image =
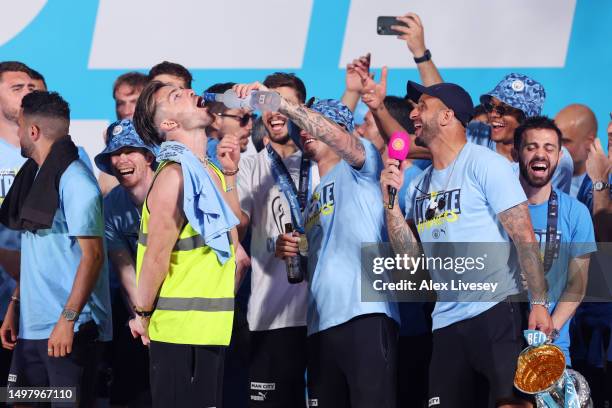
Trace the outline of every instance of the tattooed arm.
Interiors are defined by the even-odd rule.
[[[365,149],[358,137],[352,135],[335,123],[322,115],[301,105],[294,104],[281,97],[281,104],[278,111],[291,119],[297,126],[305,131],[315,138],[327,144],[343,159],[349,163],[352,167],[361,168],[365,161]],[[232,88],[239,98],[246,98],[252,90],[270,91],[267,87],[258,82],[248,84],[236,84]]]
[[[498,214],[498,216],[504,228],[516,246],[519,258],[521,269],[526,278],[528,287],[534,300],[546,299],[547,293],[546,282],[544,276],[543,266],[540,257],[540,251],[534,234],[528,207],[526,203],[521,203]]]
[[[540,251],[535,237],[528,207],[526,201],[502,212],[498,214],[500,221],[516,247],[522,272],[526,280],[532,301],[540,301],[547,300],[547,286],[544,274],[542,262],[540,256]],[[529,329],[538,328],[548,335],[552,329],[552,321],[546,308],[534,304],[529,319]]]
[[[418,257],[421,253],[420,245],[412,228],[411,229],[412,221],[407,222],[404,218],[399,206],[397,195],[396,196],[394,205],[392,210],[385,205],[385,219],[387,227],[389,239],[394,252],[399,255],[406,254],[411,257]],[[385,168],[381,171],[380,183],[383,199],[383,203],[388,203],[389,198],[388,191],[388,186],[395,187],[398,192],[403,182],[403,174],[406,164],[400,165],[400,161],[389,158],[385,158]]]
[[[297,126],[305,131],[315,138],[329,145],[338,155],[352,166],[356,168],[361,168],[365,161],[365,150],[363,145],[359,139],[351,134],[340,126],[319,113],[309,109],[302,105],[297,105],[282,99],[279,112],[290,118]]]

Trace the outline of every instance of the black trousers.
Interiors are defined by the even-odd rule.
[[[306,326],[262,331],[251,331],[250,336],[250,364],[249,371],[250,407],[256,408],[304,408],[306,404],[305,393],[305,377],[307,349],[306,340]]]
[[[81,325],[75,334],[71,353],[64,357],[48,357],[48,339],[36,340],[18,339],[14,352],[9,376],[8,387],[76,387],[76,395],[77,403],[52,403],[53,407],[92,407],[96,398],[95,386],[97,361],[100,354],[99,349],[101,345],[97,340],[98,333],[96,324],[92,321]]]
[[[308,402],[310,407],[327,408],[396,408],[398,324],[384,314],[369,314],[357,317],[347,322],[312,335],[308,339]]]
[[[175,344],[151,341],[150,346],[150,379],[153,407],[165,408],[170,407],[177,407],[186,408],[193,407],[222,408],[222,396],[225,347],[217,346],[203,346]]]

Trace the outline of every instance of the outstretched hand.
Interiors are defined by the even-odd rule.
[[[392,29],[401,33],[397,38],[405,41],[407,46],[414,57],[422,57],[425,53],[426,49],[424,35],[424,28],[421,20],[417,14],[411,12],[397,18],[397,20],[407,25],[391,25]]]
[[[346,69],[345,86],[347,92],[352,92],[361,93],[363,87],[363,83],[360,75],[357,69],[361,71],[369,74],[370,60],[370,53],[353,60],[351,63],[347,64]]]
[[[387,90],[387,78],[388,70],[386,66],[382,67],[380,80],[377,84],[372,76],[358,68],[356,70],[360,76],[362,83],[362,89],[361,93],[362,101],[367,105],[369,109],[373,111],[377,110],[383,106]]]

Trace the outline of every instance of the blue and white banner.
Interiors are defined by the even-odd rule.
[[[553,116],[568,103],[584,103],[593,109],[599,121],[599,136],[603,138],[611,109],[612,73],[612,2],[587,0],[516,0],[510,1],[468,0],[460,2],[449,0],[376,0],[152,0],[15,0],[0,3],[0,60],[21,60],[46,76],[50,90],[58,90],[71,104],[74,122],[72,132],[78,142],[84,145],[91,156],[102,150],[103,127],[115,119],[112,86],[114,79],[127,70],[147,71],[151,66],[163,60],[178,62],[188,67],[194,74],[194,89],[198,92],[216,82],[262,80],[267,74],[278,70],[295,72],[306,82],[309,96],[339,98],[344,88],[344,65],[355,57],[371,51],[373,67],[390,66],[389,94],[404,95],[406,80],[418,80],[418,73],[405,44],[393,36],[377,36],[376,20],[379,15],[398,15],[413,11],[420,15],[425,27],[426,42],[445,80],[463,85],[476,101],[479,95],[490,90],[507,72],[523,72],[544,84],[547,94],[544,112]]]

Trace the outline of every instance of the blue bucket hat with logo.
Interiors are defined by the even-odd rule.
[[[514,108],[519,109],[528,117],[537,116],[541,114],[546,95],[543,85],[524,74],[512,73],[505,76],[496,86],[493,90],[488,93],[481,96],[480,103],[487,103],[493,97]]]
[[[339,101],[334,99],[324,99],[320,100],[316,100],[310,108],[315,111],[320,113],[337,124],[345,127],[350,134],[354,131],[355,127],[353,114],[348,107]]]
[[[131,120],[125,119],[112,123],[106,130],[108,143],[105,149],[95,157],[94,161],[97,167],[102,171],[113,176],[110,158],[113,153],[123,148],[128,147],[143,149],[156,156],[156,148],[152,146],[145,144],[137,133]]]

